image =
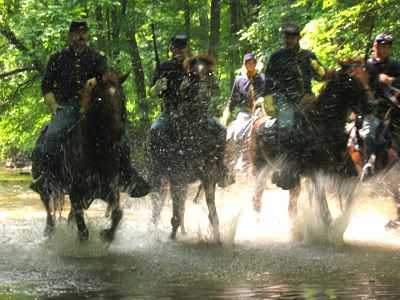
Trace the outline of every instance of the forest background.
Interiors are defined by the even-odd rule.
[[[337,68],[336,59],[354,56],[365,56],[368,50],[371,55],[372,42],[377,32],[392,31],[395,40],[392,57],[400,57],[400,21],[399,17],[400,5],[399,0],[238,0],[17,0],[0,0],[0,161],[27,159],[32,151],[39,129],[51,117],[40,91],[40,83],[49,55],[66,44],[69,24],[72,19],[87,19],[90,29],[90,45],[107,53],[109,68],[120,73],[132,72],[124,86],[128,98],[129,134],[135,160],[142,160],[144,144],[149,127],[159,112],[159,99],[150,99],[149,90],[156,63],[153,45],[151,24],[154,24],[158,51],[161,60],[168,59],[168,46],[171,35],[178,31],[185,32],[190,36],[190,48],[193,54],[209,50],[216,55],[218,61],[217,74],[219,93],[213,100],[210,111],[218,116],[224,110],[236,73],[241,69],[243,53],[254,52],[260,62],[265,65],[270,54],[283,44],[279,31],[282,25],[288,22],[295,22],[303,27],[301,44],[303,48],[314,51],[322,63],[329,68]]]

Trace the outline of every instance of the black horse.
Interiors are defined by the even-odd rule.
[[[385,164],[375,168],[377,173],[373,177],[377,178],[379,186],[385,190],[377,189],[376,191],[380,193],[389,194],[393,199],[397,208],[396,212],[397,216],[392,220],[389,221],[385,226],[386,229],[398,229],[400,226],[400,185],[398,181],[399,179],[398,175],[400,170],[400,90],[392,98],[391,107],[387,113],[384,128],[378,138],[382,141],[387,141],[389,150],[387,155],[388,159]]]
[[[290,187],[289,212],[292,221],[296,227],[297,209],[297,200],[299,195],[300,175],[309,178],[312,184],[309,191],[314,191],[320,207],[320,215],[327,230],[331,224],[332,220],[328,206],[323,182],[319,179],[321,174],[334,175],[342,179],[357,175],[354,165],[346,150],[346,141],[345,128],[346,120],[350,110],[357,111],[363,108],[366,101],[366,93],[363,83],[358,77],[349,75],[349,70],[356,64],[362,64],[361,60],[351,59],[341,63],[342,70],[330,72],[330,78],[319,95],[312,104],[297,113],[295,130],[289,145],[285,142],[285,148],[279,143],[282,132],[278,132],[276,120],[272,118],[262,119],[253,126],[253,162],[257,175],[257,180],[253,202],[256,211],[261,211],[261,201],[266,180],[267,165],[278,166],[281,170],[281,177],[295,185]],[[347,191],[347,196],[350,203],[352,192]],[[280,161],[284,159],[284,164],[279,166]],[[283,158],[282,153],[287,153]]]
[[[179,107],[174,114],[168,114],[168,132],[164,132],[160,138],[149,138],[149,147],[151,155],[152,167],[151,175],[152,179],[153,221],[158,222],[165,199],[165,182],[169,183],[173,202],[173,215],[171,220],[172,228],[171,238],[175,239],[178,226],[184,233],[184,222],[185,202],[188,184],[199,179],[204,189],[209,212],[209,217],[215,241],[219,241],[220,237],[219,230],[219,221],[215,204],[215,190],[218,177],[218,151],[222,151],[217,147],[216,135],[210,127],[207,109],[211,99],[213,84],[212,72],[215,66],[215,61],[210,55],[195,56],[185,60],[184,65],[187,73],[179,89]]]
[[[62,209],[64,194],[69,194],[71,205],[69,219],[75,219],[80,240],[88,240],[89,234],[84,218],[84,210],[88,209],[95,198],[100,198],[108,203],[108,208],[111,212],[112,223],[110,228],[103,231],[101,236],[108,241],[112,241],[117,227],[122,217],[123,213],[120,207],[120,197],[118,188],[120,168],[120,157],[118,147],[120,143],[124,129],[125,104],[122,83],[127,78],[120,78],[114,74],[107,74],[95,85],[86,87],[82,93],[81,100],[81,115],[75,124],[67,133],[63,147],[64,155],[60,171],[51,185],[48,192],[40,195],[47,212],[47,220],[45,232],[49,234],[53,232],[55,224],[53,211],[51,208],[52,204],[56,210]],[[41,161],[40,156],[33,157],[32,173],[35,180],[41,173]]]

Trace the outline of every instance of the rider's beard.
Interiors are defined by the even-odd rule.
[[[71,42],[71,46],[74,51],[76,54],[80,54],[83,53],[87,46],[86,41],[82,39],[80,39]]]

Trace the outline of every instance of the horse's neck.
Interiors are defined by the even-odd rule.
[[[94,116],[89,116],[82,120],[82,133],[86,140],[88,145],[94,149],[104,151],[108,150],[112,151],[116,144],[120,143],[121,131],[123,130],[116,130],[116,126],[108,120],[103,120],[99,119]]]

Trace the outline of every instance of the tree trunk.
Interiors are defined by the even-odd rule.
[[[185,33],[190,36],[190,23],[191,13],[190,4],[190,0],[185,0],[184,5],[184,13],[185,29]],[[191,40],[187,41],[190,42],[190,41]]]
[[[211,3],[211,14],[210,27],[210,31],[209,48],[211,53],[217,58],[218,56],[219,47],[220,27],[220,0],[212,0]]]
[[[239,58],[238,43],[237,32],[239,31],[238,16],[240,1],[241,0],[231,0],[230,5],[230,29],[229,33],[230,41],[230,86],[233,86],[235,75],[234,73],[235,67],[239,62]]]
[[[142,99],[146,98],[145,80],[143,68],[142,63],[139,52],[139,50],[136,38],[135,32],[131,32],[130,37],[130,41],[131,59],[134,76],[134,80],[136,88],[136,92],[138,99]],[[141,109],[143,109],[147,110],[147,105],[145,102],[142,107],[140,102],[139,101],[139,105]]]
[[[112,50],[110,46],[111,46],[111,28],[110,15],[110,11],[108,7],[106,10],[106,24],[107,42],[106,46],[107,56],[111,58],[112,58]]]
[[[248,16],[247,21],[248,19],[247,25],[249,26],[253,23],[257,21],[257,18],[259,11],[261,3],[261,1],[259,0],[247,0],[248,14]]]
[[[98,28],[101,34],[98,37],[97,46],[99,50],[105,51],[106,49],[106,42],[104,32],[104,25],[103,14],[101,6],[100,5],[96,7],[95,12],[95,17],[97,25]]]
[[[209,27],[208,10],[206,10],[202,8],[200,8],[199,15],[199,19],[200,31],[201,29],[199,36],[200,41],[204,42],[208,40],[208,36],[209,32],[208,29]]]
[[[114,8],[111,13],[111,18],[112,26],[111,31],[113,56],[114,58],[118,56],[120,52],[120,38],[122,25],[123,21],[126,16],[126,7],[127,3],[125,2],[128,0],[120,0],[121,7],[121,11],[118,11],[118,9]]]

